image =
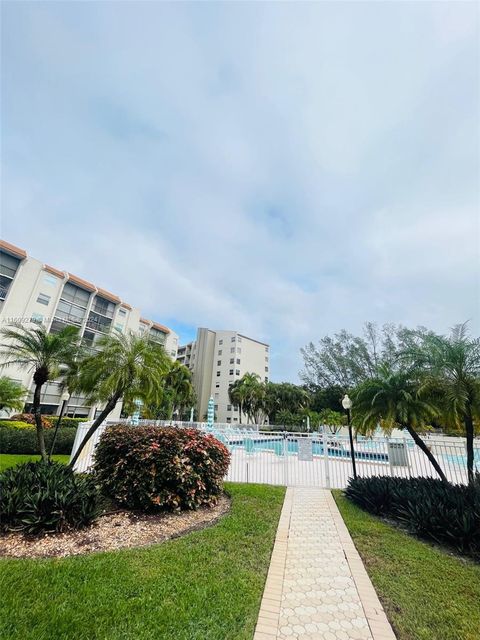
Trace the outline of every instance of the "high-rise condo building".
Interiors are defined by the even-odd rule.
[[[221,331],[204,328],[198,328],[196,340],[178,348],[177,360],[189,367],[193,375],[193,382],[197,395],[197,417],[201,422],[206,415],[210,396],[214,398],[216,421],[226,423],[240,423],[239,408],[230,403],[228,391],[231,384],[240,378],[246,373],[256,373],[262,381],[268,381],[270,376],[269,345],[253,339],[235,331]],[[246,420],[244,415],[241,420]]]

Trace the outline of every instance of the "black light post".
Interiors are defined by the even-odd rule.
[[[352,429],[351,422],[351,412],[352,402],[348,395],[345,395],[342,401],[342,407],[346,410],[347,416],[347,422],[349,434],[350,446],[351,457],[353,470],[353,476],[356,480],[357,477],[355,455]]]

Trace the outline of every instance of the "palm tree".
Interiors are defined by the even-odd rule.
[[[73,358],[78,342],[78,328],[71,326],[67,326],[59,332],[52,334],[47,332],[46,328],[42,325],[31,328],[16,325],[2,330],[1,335],[8,342],[0,352],[0,356],[4,361],[2,367],[14,365],[27,370],[33,371],[34,392],[33,399],[33,412],[35,419],[39,453],[44,461],[49,460],[46,451],[40,410],[41,390],[45,383],[58,377],[62,366],[67,365]]]
[[[442,480],[448,482],[446,476],[435,458],[425,443],[419,435],[417,431],[428,424],[431,419],[438,415],[438,406],[427,398],[423,398],[419,392],[420,385],[415,371],[410,370],[394,371],[384,365],[378,369],[376,377],[365,381],[358,386],[352,394],[354,416],[353,421],[359,432],[365,435],[372,434],[379,424],[388,433],[395,428],[406,429],[414,441],[426,456]]]
[[[427,390],[437,393],[441,401],[442,417],[447,424],[464,430],[466,438],[468,482],[473,484],[474,478],[474,447],[475,421],[480,420],[480,338],[472,339],[468,333],[467,322],[453,327],[450,337],[429,335],[424,338],[422,346],[414,355],[418,366],[425,368],[426,374],[424,385]]]
[[[171,363],[170,368],[165,378],[165,390],[171,399],[170,408],[170,419],[176,412],[181,416],[186,406],[192,406],[195,402],[195,391],[193,387],[191,371],[185,366],[176,361]]]
[[[230,386],[229,393],[230,400],[240,408],[240,420],[243,411],[247,416],[247,421],[258,424],[265,412],[265,408],[266,386],[260,380],[260,375],[253,373],[245,373],[242,377]]]
[[[89,429],[71,461],[71,467],[75,464],[81,452],[88,441],[121,399],[131,404],[136,397],[147,403],[154,402],[162,397],[164,381],[169,369],[169,359],[162,346],[144,337],[132,333],[124,334],[118,332],[102,337],[96,344],[99,350],[83,360],[79,378],[79,389],[87,394],[87,401],[93,403],[99,402],[104,403],[104,407]]]
[[[27,391],[24,387],[5,376],[1,376],[0,379],[0,410],[14,410],[21,411],[24,407]]]

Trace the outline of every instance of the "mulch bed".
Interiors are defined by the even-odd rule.
[[[203,507],[195,511],[186,511],[179,513],[165,513],[149,515],[127,511],[118,511],[100,516],[93,524],[81,530],[62,533],[44,534],[40,536],[27,536],[20,532],[11,532],[0,535],[0,556],[15,558],[67,557],[70,556],[145,546],[165,541],[211,525],[218,521],[230,509],[230,501],[224,494],[214,507]]]

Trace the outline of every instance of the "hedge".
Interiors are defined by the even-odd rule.
[[[81,418],[75,417],[74,418],[65,416],[61,419],[60,428],[68,427],[71,428],[77,428],[80,423],[88,420],[84,417]],[[27,423],[31,425],[35,425],[35,419],[33,414],[29,413],[23,413],[21,414],[17,414],[10,416],[9,421],[22,422]],[[48,429],[56,426],[59,417],[55,415],[42,415],[41,417],[44,428]]]
[[[25,428],[18,428],[4,425],[10,421],[2,421],[0,424],[0,453],[11,454],[38,454],[38,449],[36,431],[35,427]],[[53,453],[69,455],[72,449],[77,429],[65,427],[58,430],[54,451]],[[44,430],[46,448],[49,452],[54,434],[54,429]]]
[[[350,500],[367,511],[398,521],[411,532],[421,537],[452,546],[462,553],[470,554],[480,558],[480,474],[478,474],[476,482],[470,486],[449,484],[438,479],[428,478],[398,478],[384,476],[350,479],[345,494]]]
[[[104,431],[96,448],[94,469],[98,483],[105,494],[125,507],[146,511],[194,509],[202,505],[213,505],[223,490],[223,479],[228,469],[230,458],[229,450],[213,436],[194,429],[148,426],[136,427],[117,425],[108,428]]]

